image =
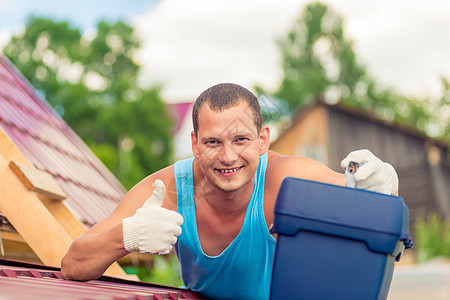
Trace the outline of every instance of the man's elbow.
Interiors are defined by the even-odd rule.
[[[80,273],[75,269],[77,269],[77,265],[75,261],[73,261],[67,254],[62,258],[61,263],[61,275],[64,279],[71,280],[78,280],[82,281],[84,280],[80,278]]]
[[[75,277],[76,272],[74,272],[73,267],[74,264],[69,262],[70,259],[68,259],[66,254],[62,259],[61,262],[61,276],[65,279],[71,279],[71,280],[75,279],[76,275]]]
[[[79,262],[77,262],[72,259],[66,254],[61,261],[61,275],[63,278],[67,280],[86,281],[98,278],[101,276],[96,276],[90,272],[86,272],[87,269],[81,267]]]

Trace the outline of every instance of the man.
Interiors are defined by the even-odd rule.
[[[178,162],[145,178],[129,191],[113,213],[75,241],[62,261],[62,276],[68,279],[87,280],[99,277],[110,264],[131,251],[138,250],[142,253],[168,254],[174,244],[181,266],[183,281],[187,287],[209,298],[244,299],[264,299],[269,297],[270,280],[275,240],[269,231],[274,215],[273,211],[278,191],[283,179],[287,176],[345,186],[345,176],[311,159],[303,157],[287,157],[268,150],[270,137],[269,127],[262,125],[261,111],[256,97],[249,90],[234,84],[219,84],[208,89],[199,96],[193,108],[193,122],[194,130],[191,134],[193,158]],[[391,194],[397,193],[397,177],[394,169],[377,158],[368,150],[353,151],[343,162],[344,168],[351,162],[356,162],[360,166],[354,177],[356,187]]]

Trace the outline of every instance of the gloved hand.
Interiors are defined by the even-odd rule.
[[[123,220],[123,238],[124,248],[130,252],[138,249],[141,253],[168,254],[177,240],[177,236],[181,235],[181,229],[180,225],[184,222],[182,216],[177,212],[166,209],[161,206],[166,192],[164,184],[161,180],[157,179],[154,183],[155,188],[151,197],[146,200],[142,207],[138,209],[134,215]]]
[[[346,186],[369,190],[375,192],[393,195],[397,194],[398,190],[398,178],[395,169],[388,163],[382,161],[370,151],[366,149],[350,152],[347,157],[341,161],[341,167],[345,170],[346,178]]]

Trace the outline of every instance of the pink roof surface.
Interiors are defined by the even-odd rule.
[[[96,280],[86,282],[82,282],[65,280],[61,277],[60,269],[8,260],[0,259],[0,299],[112,299],[116,300],[123,299],[152,299],[156,300],[171,299],[199,299],[197,295],[191,291],[141,282],[119,279],[103,276]]]
[[[22,152],[37,168],[52,174],[67,196],[65,203],[74,214],[85,226],[90,227],[110,214],[122,198],[126,191],[113,175],[91,151],[86,145],[54,111],[46,101],[35,90],[31,85],[5,57],[0,55],[0,125],[16,144]]]

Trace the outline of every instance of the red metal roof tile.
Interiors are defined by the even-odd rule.
[[[8,260],[0,259],[0,281],[1,299],[156,299],[200,299],[196,294],[188,290],[180,289],[147,283],[114,278],[103,276],[96,280],[86,282],[82,282],[65,280],[61,277],[60,269]]]
[[[66,204],[79,219],[88,227],[93,225],[107,216],[113,211],[126,192],[114,176],[90,150],[86,145],[52,109],[46,101],[42,99],[30,84],[5,57],[0,56],[0,125],[35,167],[48,172],[53,175],[56,180],[67,195]]]

